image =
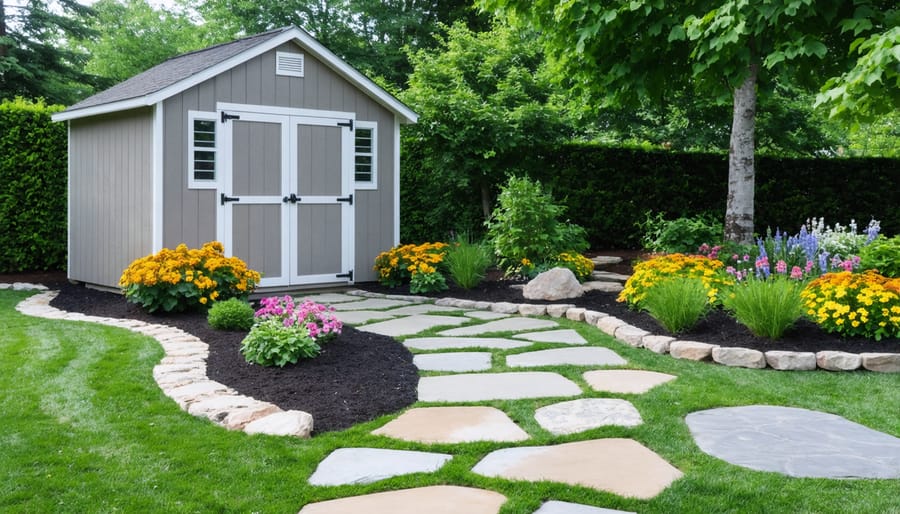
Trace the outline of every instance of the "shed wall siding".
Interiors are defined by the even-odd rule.
[[[70,175],[69,266],[68,275],[71,279],[109,287],[117,287],[122,270],[134,260],[152,252],[152,109],[146,108],[109,115],[70,121]]]
[[[355,112],[357,120],[378,122],[378,190],[355,192],[356,230],[355,250],[356,256],[355,281],[376,280],[372,267],[378,253],[388,249],[393,243],[394,208],[392,204],[395,187],[393,173],[394,152],[393,135],[394,115],[343,79],[320,61],[305,52],[305,78],[275,76],[275,57],[277,51],[304,52],[295,43],[288,43],[221,74],[164,102],[164,172],[163,245],[169,248],[183,242],[193,247],[216,238],[216,190],[188,190],[187,185],[188,139],[187,114],[189,110],[214,111],[218,102],[351,112]]]

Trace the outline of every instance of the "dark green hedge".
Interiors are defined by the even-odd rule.
[[[724,217],[727,188],[728,163],[726,155],[683,153],[607,147],[588,144],[571,144],[550,148],[524,149],[513,173],[524,173],[541,181],[559,201],[568,206],[568,218],[586,228],[592,248],[639,248],[640,234],[635,224],[643,220],[645,211],[663,212],[669,218],[709,213]],[[795,232],[807,218],[824,216],[827,224],[847,224],[852,217],[863,228],[873,216],[882,222],[882,233],[900,234],[900,159],[798,159],[758,157],[755,225],[759,233],[770,227]],[[477,193],[441,182],[439,177],[429,182],[429,172],[416,166],[415,160],[405,163],[402,179],[401,225],[403,240],[411,242],[446,238],[447,231],[470,224],[479,211]],[[430,202],[421,197],[410,204],[403,203],[431,183],[439,185]],[[439,207],[441,216],[431,215]]]
[[[0,102],[0,227],[0,272],[11,272],[65,269],[67,245],[67,136],[65,123],[52,123],[50,116],[64,107],[46,106],[42,101],[35,102],[19,99]]]

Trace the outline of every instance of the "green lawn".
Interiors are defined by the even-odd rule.
[[[535,409],[560,399],[484,402],[503,409],[534,438],[528,444],[548,444],[606,437],[631,437],[657,452],[686,475],[650,502],[560,484],[515,482],[481,477],[468,471],[486,454],[509,444],[420,445],[368,435],[392,417],[385,417],[342,432],[326,433],[309,440],[247,435],[226,430],[183,412],[157,388],[150,371],[163,354],[155,340],[123,330],[86,323],[53,321],[20,315],[13,307],[31,293],[0,291],[0,416],[0,512],[295,512],[307,502],[395,489],[440,484],[472,486],[498,491],[510,498],[501,512],[530,514],[547,498],[645,513],[718,512],[900,513],[900,480],[845,480],[797,479],[735,467],[698,451],[683,420],[689,412],[715,407],[757,404],[795,406],[835,413],[872,428],[900,437],[900,374],[804,372],[738,369],[677,360],[628,347],[585,325],[561,320],[561,324],[576,329],[593,344],[610,347],[628,360],[631,367],[675,374],[680,378],[643,395],[603,395],[626,398],[639,409],[645,424],[635,428],[604,428],[558,438],[542,430],[532,417]],[[335,448],[358,446],[388,447],[453,453],[454,459],[437,473],[403,476],[364,486],[310,487],[305,482],[320,460]],[[583,368],[551,367],[584,387]],[[495,371],[504,370],[502,358],[495,358]]]

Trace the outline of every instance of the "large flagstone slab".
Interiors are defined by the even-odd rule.
[[[379,334],[392,337],[412,335],[439,326],[458,325],[467,322],[469,319],[462,317],[433,315],[424,314],[420,315],[416,315],[369,324],[357,327],[360,330]]]
[[[509,349],[530,346],[534,343],[503,338],[458,337],[425,337],[421,338],[408,338],[402,342],[408,348],[423,350],[455,349],[460,348],[476,348]]]
[[[510,355],[506,357],[507,365],[511,367],[533,367],[559,365],[567,365],[588,366],[599,365],[608,366],[623,365],[628,362],[611,349],[599,347],[579,347],[577,348],[560,348],[536,351]]]
[[[593,390],[617,393],[625,393],[638,394],[646,392],[659,385],[675,379],[676,376],[658,372],[639,370],[597,370],[584,373],[583,376]]]
[[[575,345],[583,345],[588,343],[576,330],[570,329],[561,329],[559,330],[533,332],[513,335],[514,338],[523,339],[535,342],[556,343],[561,343]]]
[[[451,329],[440,332],[440,335],[447,336],[468,336],[484,334],[495,332],[505,332],[509,331],[516,332],[546,328],[559,327],[558,323],[548,320],[523,317],[513,317],[492,321],[483,324]]]
[[[527,440],[529,436],[502,411],[493,407],[479,406],[459,406],[457,407],[428,407],[411,409],[371,433],[398,439],[431,444],[436,443],[461,443],[481,441],[512,442]]]
[[[413,305],[413,303],[407,301],[379,298],[368,298],[360,301],[350,301],[343,303],[337,303],[331,306],[337,311],[354,310],[370,310],[383,309]]]
[[[496,492],[473,488],[443,485],[393,491],[343,498],[310,504],[300,509],[300,514],[461,514],[496,514],[506,501],[506,497]]]
[[[560,397],[580,395],[582,391],[575,383],[556,373],[548,372],[509,372],[505,373],[481,373],[438,376],[420,378],[418,386],[418,401],[441,402],[458,402],[550,397]]]
[[[867,427],[833,414],[797,408],[761,405],[712,409],[691,413],[685,419],[697,444],[704,452],[733,464],[755,470],[775,472],[794,477],[900,479],[900,438]]]
[[[551,446],[509,448],[491,452],[471,469],[474,473],[513,480],[539,481],[545,480],[587,487],[628,497],[647,499],[655,497],[674,481],[682,476],[681,472],[648,448],[631,439],[610,438],[569,443]]]
[[[557,501],[547,501],[536,511],[532,514],[636,514],[634,512],[602,508],[567,502]]]
[[[413,363],[418,369],[428,371],[466,372],[469,371],[481,371],[490,369],[492,365],[491,361],[492,355],[490,352],[452,352],[448,353],[419,354],[414,356]]]
[[[339,448],[327,456],[319,465],[308,481],[312,485],[332,486],[337,485],[370,483],[400,475],[422,472],[435,472],[453,457],[447,454],[400,450],[372,448]]]
[[[420,304],[410,305],[389,310],[388,312],[395,315],[408,315],[425,314],[439,312],[457,312],[463,309],[445,306],[441,306],[430,303],[422,303]]]
[[[341,293],[322,293],[303,296],[296,296],[299,300],[308,299],[317,303],[328,305],[339,303],[360,301],[361,299],[359,296],[349,295]]]
[[[466,316],[476,319],[485,320],[485,321],[501,319],[510,317],[510,314],[503,313],[499,312],[489,311],[470,311],[465,313]]]
[[[542,427],[555,435],[564,435],[576,433],[604,426],[613,425],[632,427],[642,424],[642,419],[636,408],[629,401],[618,399],[602,399],[590,398],[569,401],[558,403],[537,409],[534,416],[536,420]]]
[[[351,325],[356,325],[393,318],[395,316],[388,311],[359,310],[361,311],[338,311],[334,312],[335,316],[344,323]]]

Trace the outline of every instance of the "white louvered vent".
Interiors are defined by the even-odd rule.
[[[276,74],[278,75],[298,77],[304,77],[304,54],[284,52],[276,52]]]

